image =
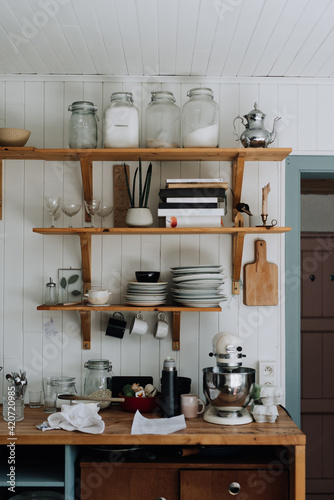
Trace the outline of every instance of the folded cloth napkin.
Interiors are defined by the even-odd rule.
[[[105,424],[101,417],[98,413],[99,409],[98,405],[89,405],[82,403],[75,405],[62,405],[61,412],[57,412],[50,415],[47,420],[48,424],[47,428],[43,424],[39,427],[43,430],[62,429],[70,431],[77,430],[85,433],[96,434],[104,433]]]
[[[163,435],[172,433],[182,429],[186,428],[185,418],[183,414],[175,417],[155,419],[148,419],[142,416],[140,412],[137,410],[134,417],[131,430],[131,434],[159,434]]]

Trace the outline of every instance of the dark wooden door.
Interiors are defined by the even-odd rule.
[[[302,373],[301,402],[301,426],[307,437],[306,456],[306,484],[307,500],[334,499],[334,233],[302,233],[301,240],[301,366]]]

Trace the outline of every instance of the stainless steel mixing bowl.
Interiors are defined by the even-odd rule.
[[[245,406],[249,403],[252,386],[255,382],[255,370],[251,368],[241,367],[236,368],[214,367],[203,368],[203,387],[204,393],[211,405],[221,410],[236,411]]]

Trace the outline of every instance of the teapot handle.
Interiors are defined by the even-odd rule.
[[[233,134],[237,136],[239,138],[236,140],[241,140],[241,139],[236,130],[235,124],[236,120],[240,119],[242,124],[245,126],[246,126],[244,122],[242,117],[238,115],[233,121],[233,126],[234,130]]]

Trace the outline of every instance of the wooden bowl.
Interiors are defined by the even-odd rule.
[[[142,398],[133,396],[134,397],[124,396],[123,394],[119,394],[119,397],[124,398],[124,402],[120,402],[120,406],[123,411],[135,413],[138,409],[142,413],[150,413],[159,408],[158,402],[159,396],[154,397],[150,398],[146,397]]]
[[[0,128],[0,146],[3,147],[5,146],[10,147],[21,147],[25,145],[29,138],[31,133],[29,130],[13,128]]]

